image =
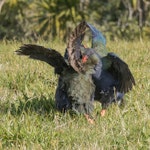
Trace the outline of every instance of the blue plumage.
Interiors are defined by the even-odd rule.
[[[87,25],[90,29],[92,33],[92,47],[96,47],[94,46],[97,42],[99,45],[100,41],[105,47],[106,45],[106,39],[101,32],[96,29],[95,27],[88,23],[87,24]]]

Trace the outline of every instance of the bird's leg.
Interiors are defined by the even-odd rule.
[[[106,110],[109,104],[107,103],[102,103],[102,110],[100,112],[101,117],[104,117],[106,113]]]
[[[94,119],[91,118],[90,115],[86,114],[84,114],[85,117],[90,124],[94,124],[95,123]]]

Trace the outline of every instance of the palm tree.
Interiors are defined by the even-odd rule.
[[[84,14],[79,9],[79,0],[43,0],[39,2],[36,2],[35,8],[37,11],[35,12],[37,13],[32,16],[32,20],[34,21],[34,29],[44,37],[55,37],[56,35],[62,38],[66,36],[69,30],[71,26],[76,26],[76,24],[84,18]]]
[[[23,21],[24,13],[23,11],[27,5],[27,2],[24,0],[2,0],[0,4],[1,4],[0,21],[1,19],[0,26],[0,38],[3,38],[4,36],[9,39],[10,39],[15,35],[19,36],[19,34],[23,32]]]

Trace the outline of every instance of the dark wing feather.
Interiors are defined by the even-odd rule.
[[[85,23],[84,21],[80,23],[71,34],[68,41],[67,52],[68,50],[68,59],[69,63],[74,69],[75,70],[78,72],[81,72],[83,68],[82,64],[80,60],[82,59],[80,59],[81,57],[81,52],[80,48],[82,41],[84,37],[84,35],[86,28],[86,21]]]
[[[28,58],[36,59],[42,61],[43,61],[49,64],[55,68],[55,73],[59,74],[63,71],[64,67],[68,67],[64,59],[61,55],[60,53],[53,49],[49,49],[42,46],[34,45],[30,44],[26,44],[22,46],[17,50],[16,49],[16,53],[19,55],[26,55],[30,57]]]
[[[103,60],[101,61],[105,62],[104,66],[106,67],[104,69],[108,70],[115,78],[118,82],[118,86],[116,87],[119,92],[121,92],[125,93],[132,89],[133,85],[135,85],[135,81],[133,76],[127,64],[122,60],[114,54],[112,53],[108,53],[108,55],[102,58]]]

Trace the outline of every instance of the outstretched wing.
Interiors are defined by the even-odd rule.
[[[86,23],[88,28],[89,28],[92,34],[92,48],[94,48],[98,54],[102,57],[106,56],[108,52],[106,48],[106,40],[102,33],[98,30],[92,25],[88,23]]]
[[[17,50],[16,49],[16,53],[19,55],[26,55],[30,57],[28,58],[36,59],[42,61],[43,61],[49,64],[55,68],[55,73],[59,74],[63,71],[64,67],[68,67],[66,63],[60,53],[53,49],[49,49],[42,46],[29,44],[26,44],[22,46]]]
[[[127,64],[113,53],[108,53],[108,55],[102,58],[103,65],[103,69],[109,71],[115,78],[118,82],[118,86],[116,87],[119,92],[125,93],[132,89],[133,85],[135,85],[135,81],[133,76]]]
[[[82,44],[81,44],[84,37],[84,35],[86,28],[86,22],[84,21],[80,23],[70,35],[68,42],[67,48],[68,56],[68,61],[69,63],[74,69],[75,70],[78,72],[81,72],[83,68],[81,60],[81,50],[80,48]]]

